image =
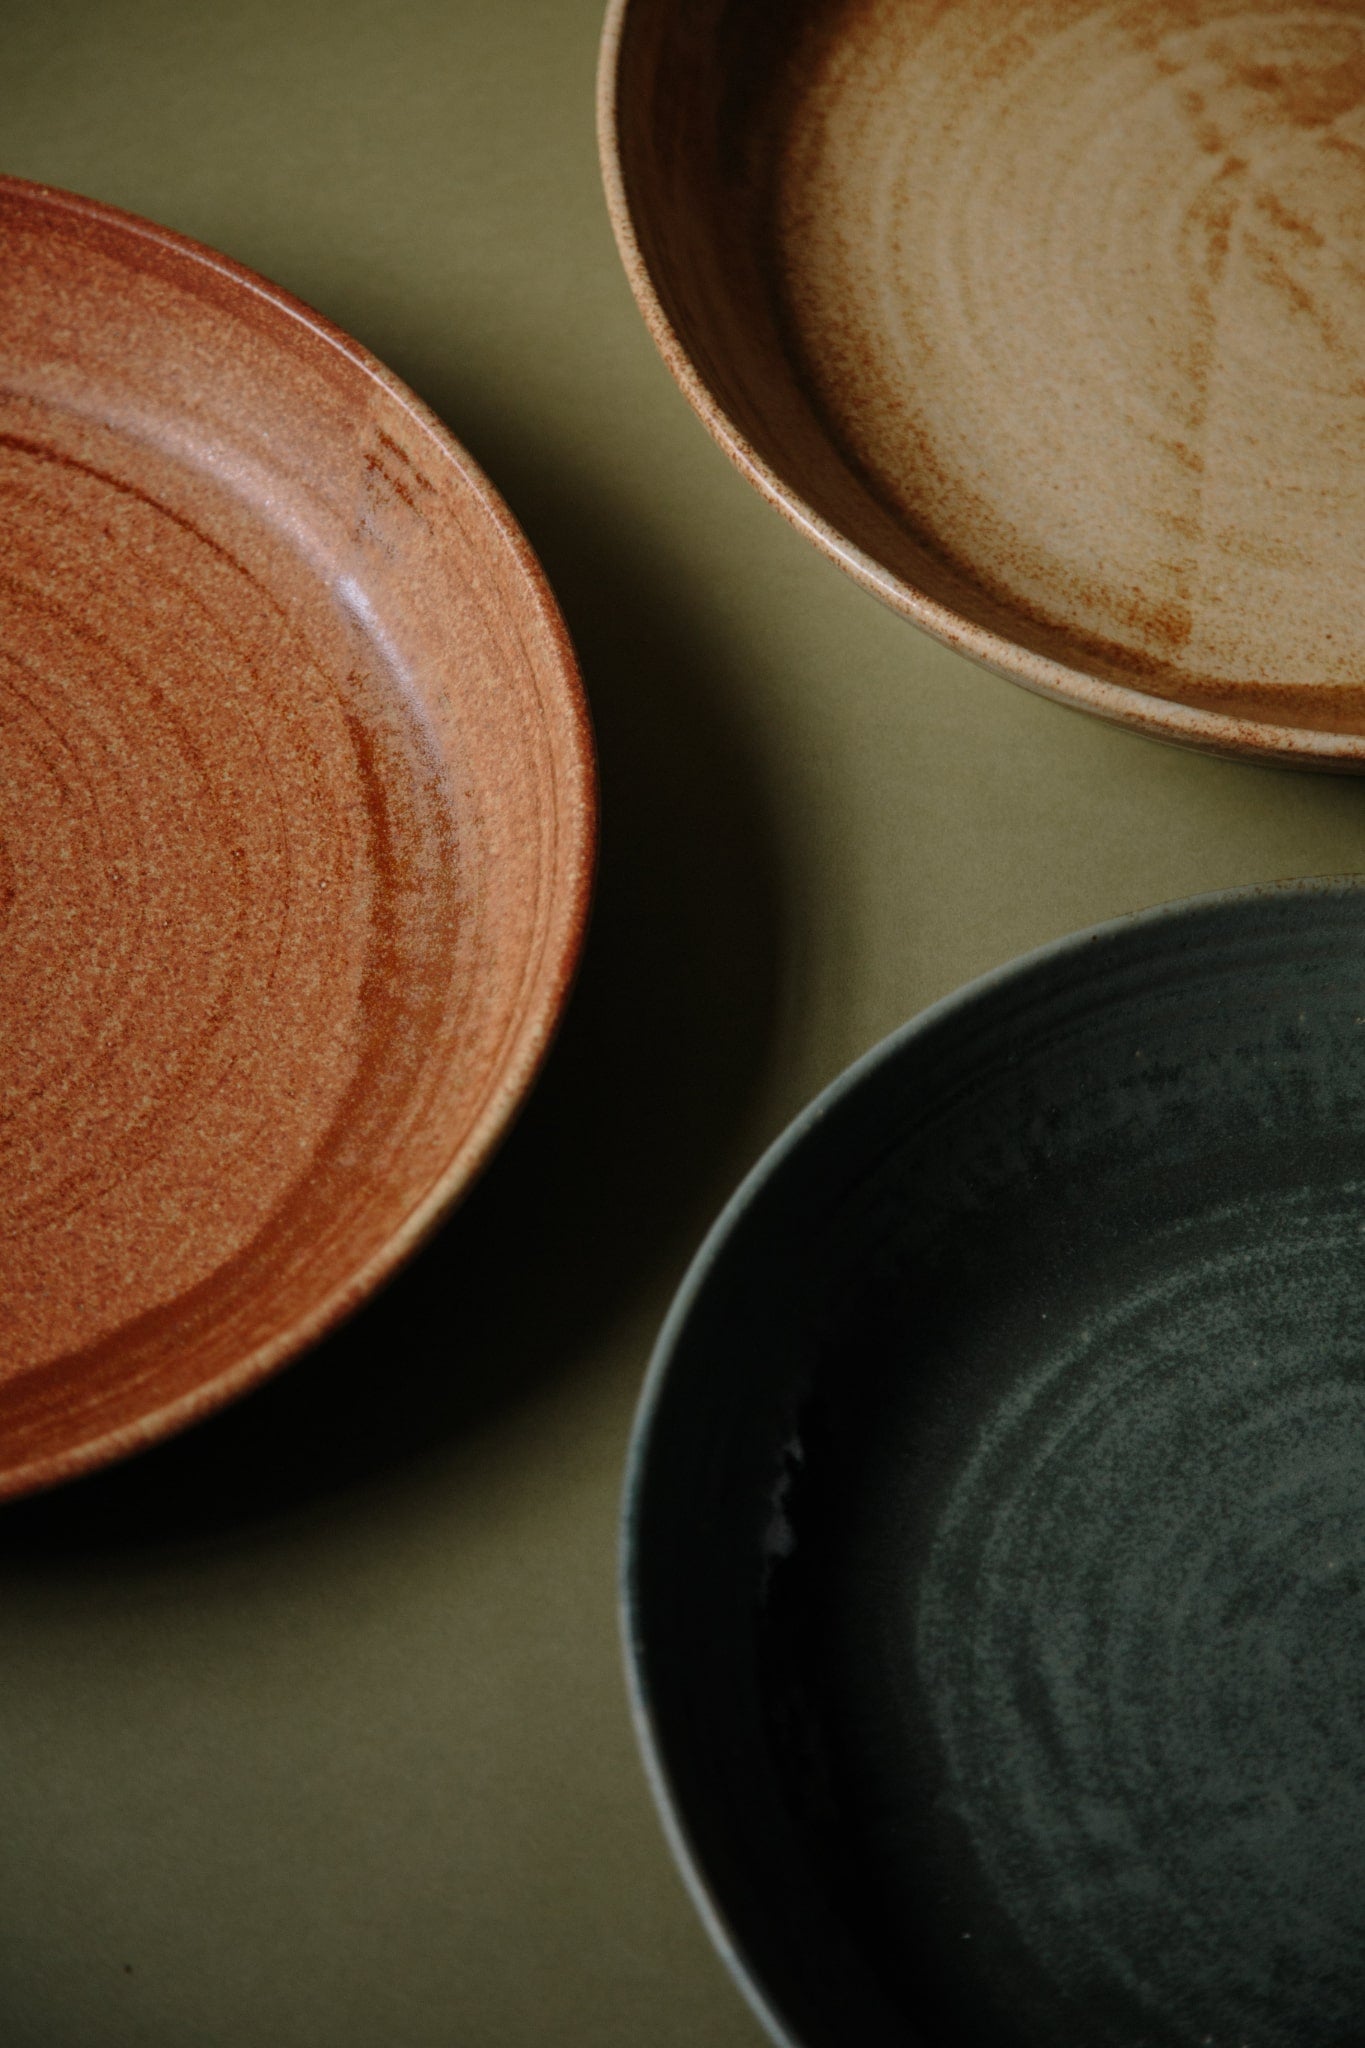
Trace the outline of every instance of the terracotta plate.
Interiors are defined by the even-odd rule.
[[[1113,719],[1188,744],[1339,768],[1365,764],[1365,615],[1355,593],[1365,540],[1365,17],[1358,8],[1271,0],[613,0],[601,72],[601,145],[614,224],[635,292],[670,367],[716,437],[765,495],[861,581],[922,626],[1006,675]]]
[[[591,742],[575,666],[556,608],[525,542],[489,484],[428,412],[360,347],[263,280],[187,240],[88,201],[7,180],[0,188],[0,1494],[34,1488],[137,1447],[243,1391],[357,1303],[414,1245],[488,1158],[528,1086],[564,1000],[584,929],[596,821]]]
[[[914,1021],[836,1083],[757,1167],[700,1252],[661,1337],[635,1436],[627,1503],[626,1597],[635,1703],[655,1784],[697,1898],[751,1998],[785,2048],[1303,2048],[1360,2042],[1365,1980],[1365,888],[1358,882],[1271,889],[1178,905],[1070,939],[987,977]]]

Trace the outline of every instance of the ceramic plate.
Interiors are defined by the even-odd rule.
[[[775,2039],[796,2048],[1196,2048],[1212,2042],[1271,2048],[1358,2041],[1365,2002],[1365,919],[1365,889],[1307,885],[1193,903],[1086,934],[991,976],[908,1026],[833,1086],[756,1169],[702,1250],[663,1332],[637,1429],[626,1501],[626,1601],[635,1704],[657,1792],[702,1910]]]
[[[872,0],[613,0],[602,57],[601,130],[608,198],[632,285],[670,367],[717,438],[761,490],[856,577],[927,629],[1009,677],[1142,730],[1216,750],[1343,768],[1365,763],[1365,622],[1353,595],[1365,536],[1365,17],[1356,9],[1271,0]]]
[[[0,201],[0,1494],[24,1491],[134,1448],[239,1393],[332,1323],[391,1270],[484,1163],[528,1086],[565,997],[584,927],[596,820],[590,737],[574,663],[556,608],[524,540],[489,484],[423,406],[353,341],[261,279],[183,238],[82,199],[7,180]]]

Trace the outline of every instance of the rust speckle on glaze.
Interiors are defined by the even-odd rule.
[[[416,1244],[486,1161],[529,1086],[566,997],[586,922],[597,813],[590,735],[573,657],[544,579],[499,498],[442,427],[364,351],[288,296],[197,245],[82,199],[0,180],[0,1482],[0,1493],[29,1491],[142,1445],[243,1391],[359,1302]]]
[[[1365,15],[1358,8],[1228,0],[756,0],[612,0],[598,79],[603,168],[614,225],[633,288],[669,365],[711,430],[766,496],[868,587],[944,640],[1031,687],[1180,743],[1320,767],[1365,767],[1365,624],[1354,594],[1365,534]]]

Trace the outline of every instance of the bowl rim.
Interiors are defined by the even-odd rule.
[[[596,94],[599,164],[611,226],[633,296],[666,367],[713,439],[762,497],[861,586],[937,640],[1001,676],[1046,697],[1149,736],[1201,751],[1301,768],[1365,772],[1365,733],[1337,733],[1203,709],[1107,680],[1024,647],[935,600],[886,567],[842,533],[762,456],[713,392],[665,310],[655,278],[644,257],[636,227],[625,166],[620,103],[621,66],[630,17],[645,4],[664,4],[664,0],[609,0],[599,48]]]
[[[362,344],[297,296],[207,244],[104,201],[17,176],[0,175],[0,202],[85,220],[156,247],[186,265],[210,270],[268,307],[272,317],[303,328],[358,369],[408,416],[441,462],[454,466],[471,507],[494,533],[524,591],[527,612],[543,630],[545,654],[536,676],[560,713],[552,764],[555,789],[555,859],[546,876],[547,914],[541,943],[521,986],[534,994],[505,1040],[496,1077],[459,1149],[405,1218],[341,1281],[302,1314],[209,1380],[132,1420],[0,1473],[0,1501],[40,1491],[147,1448],[241,1397],[318,1341],[383,1286],[411,1258],[481,1175],[526,1102],[562,1020],[584,952],[600,845],[600,788],[592,721],[582,676],[563,615],[535,551],[496,486],[429,406]]]
[[[746,2002],[779,2048],[807,2048],[789,2028],[748,1961],[706,1871],[675,1787],[656,1720],[653,1689],[646,1670],[645,1631],[639,1573],[639,1531],[659,1412],[677,1352],[693,1312],[741,1222],[815,1130],[883,1066],[896,1060],[907,1047],[1037,970],[1113,944],[1131,933],[1171,925],[1253,902],[1339,897],[1365,907],[1365,871],[1292,878],[1203,892],[1135,910],[1065,934],[989,968],[933,1002],[876,1042],[825,1085],[762,1152],[716,1216],[683,1275],[653,1347],[633,1416],[621,1490],[618,1530],[617,1613],[629,1713],[651,1798],[674,1861],[696,1912]]]

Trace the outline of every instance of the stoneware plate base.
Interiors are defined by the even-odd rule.
[[[583,930],[595,827],[591,747],[573,660],[544,580],[498,497],[431,415],[362,349],[272,286],[192,243],[91,203],[12,181],[0,183],[0,1494],[45,1484],[147,1442],[240,1391],[325,1328],[389,1272],[479,1168],[528,1086],[564,997]]]

